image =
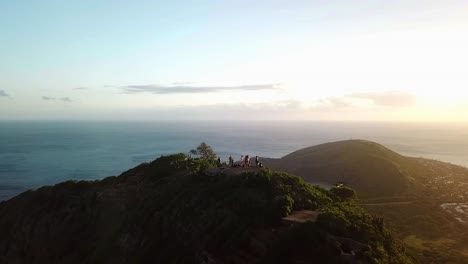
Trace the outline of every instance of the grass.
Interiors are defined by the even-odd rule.
[[[408,246],[416,248],[420,250],[428,250],[436,248],[447,247],[451,247],[457,243],[455,240],[447,238],[441,238],[434,240],[429,240],[420,238],[414,235],[411,235],[404,238],[403,241]]]
[[[416,250],[415,256],[422,259],[421,263],[466,263],[466,252],[468,252],[468,234],[467,225],[461,224],[449,213],[439,206],[444,203],[466,203],[468,198],[468,189],[465,185],[468,181],[468,169],[455,165],[438,161],[420,158],[404,157],[378,144],[372,142],[359,140],[348,140],[337,142],[328,143],[303,149],[290,154],[279,160],[282,166],[282,170],[294,173],[311,182],[320,181],[331,183],[342,182],[356,190],[359,203],[371,214],[384,217],[390,228],[396,232],[408,245]]]

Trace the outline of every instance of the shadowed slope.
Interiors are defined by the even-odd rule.
[[[116,177],[111,177],[98,181],[67,182],[26,192],[0,204],[0,263],[303,263],[343,263],[348,247],[346,243],[340,242],[342,237],[365,244],[352,259],[366,263],[410,263],[399,243],[395,241],[379,219],[373,218],[352,202],[344,201],[332,192],[306,183],[299,177],[269,170],[252,170],[241,174],[209,173],[203,168],[210,165],[205,161],[188,159],[182,154],[162,157],[150,163],[142,164]],[[291,227],[281,226],[281,219],[296,210],[320,211],[315,223],[298,223]]]
[[[356,190],[362,205],[373,214],[385,217],[402,238],[418,257],[422,263],[465,263],[468,255],[468,244],[466,227],[468,223],[468,216],[462,209],[467,204],[468,190],[468,169],[461,166],[429,159],[402,156],[378,144],[362,140],[348,140],[319,145],[302,149],[292,153],[280,159],[263,159],[264,164],[269,167],[298,175],[310,183],[331,184],[342,182]],[[458,208],[453,210],[443,206],[448,204]]]
[[[385,196],[405,193],[408,189],[409,185],[414,182],[413,175],[409,172],[413,170],[425,170],[422,168],[418,168],[418,163],[415,159],[402,156],[376,143],[362,140],[349,140],[322,144],[302,149],[285,156],[280,159],[265,159],[265,164],[270,167],[288,172],[303,177],[306,181],[332,184],[343,182],[356,190],[361,197]]]

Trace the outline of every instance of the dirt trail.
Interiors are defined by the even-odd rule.
[[[251,171],[257,172],[261,170],[261,168],[257,167],[244,168],[242,167],[221,167],[219,168],[211,168],[206,170],[205,172],[211,174],[224,173],[227,175],[239,175],[245,172],[253,172]]]
[[[365,203],[359,204],[357,205],[364,206],[378,206],[395,205],[405,205],[414,203],[416,201],[406,201],[402,202],[393,202],[377,203]]]

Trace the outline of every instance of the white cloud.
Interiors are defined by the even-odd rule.
[[[376,92],[354,93],[346,95],[346,97],[353,98],[364,99],[372,101],[375,105],[379,106],[392,107],[403,107],[415,105],[416,97],[410,94],[398,91],[389,91],[385,92]]]

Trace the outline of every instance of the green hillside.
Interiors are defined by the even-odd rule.
[[[148,262],[169,263],[332,263],[427,263],[465,263],[468,256],[468,202],[468,169],[439,161],[402,156],[376,143],[359,140],[349,140],[324,144],[300,150],[279,159],[261,159],[269,169],[225,168],[213,168],[215,163],[202,159],[189,158],[182,154],[167,156],[136,167],[118,176],[92,182],[67,182],[24,193],[0,205],[0,263],[144,263]],[[320,211],[316,221],[291,226],[282,224],[282,218],[300,210]],[[306,181],[332,184],[342,182],[356,190],[358,199],[353,198],[354,192],[348,188],[333,188],[329,190],[307,184]],[[195,155],[210,154],[211,148],[202,148]]]
[[[422,263],[466,263],[468,258],[468,232],[466,228],[468,223],[468,212],[465,208],[468,196],[468,169],[460,166],[433,160],[402,156],[376,143],[362,140],[349,140],[329,143],[303,149],[292,153],[280,159],[266,159],[265,164],[269,167],[295,174],[300,176],[309,182],[334,184],[340,182],[355,189],[360,199],[359,203],[370,213],[384,217],[399,236]]]
[[[111,177],[98,181],[67,182],[26,192],[8,201],[0,203],[0,263],[411,263],[402,246],[386,228],[381,218],[371,216],[353,202],[353,192],[347,188],[327,190],[308,184],[298,177],[269,170],[254,170],[239,174],[221,173],[205,173],[204,169],[210,167],[210,163],[203,160],[189,159],[182,154],[163,157],[134,168],[117,177]],[[281,218],[299,210],[321,211],[315,222],[297,223],[291,226],[282,224]]]
[[[302,149],[285,156],[280,159],[268,159],[264,162],[269,167],[288,172],[300,176],[310,182],[319,182],[331,184],[342,183],[355,189],[360,197],[365,198],[400,195],[407,194],[410,189],[419,188],[421,183],[420,176],[425,174],[427,170],[425,167],[419,165],[419,162],[415,159],[404,157],[376,143],[362,140],[349,140],[343,141],[328,143]]]

